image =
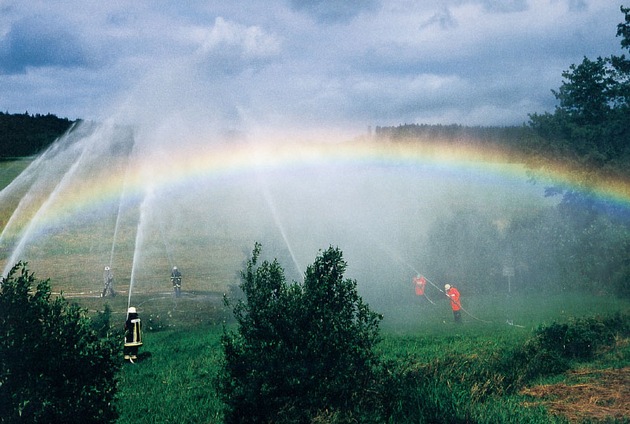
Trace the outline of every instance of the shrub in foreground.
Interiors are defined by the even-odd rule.
[[[339,249],[331,248],[320,254],[306,272],[304,283],[286,284],[283,270],[277,261],[259,263],[261,245],[257,244],[242,276],[241,288],[245,297],[235,302],[233,309],[237,324],[236,332],[225,330],[222,340],[224,351],[224,364],[220,379],[220,389],[226,408],[226,422],[358,422],[379,421],[379,406],[377,386],[379,361],[374,349],[379,339],[378,333],[381,316],[370,310],[357,293],[356,281],[342,277],[347,266]]]
[[[630,334],[628,315],[618,314],[609,317],[590,317],[574,318],[565,323],[554,323],[539,327],[534,334],[526,343],[510,352],[498,364],[498,369],[504,373],[506,383],[512,390],[517,390],[529,382],[537,378],[559,374],[571,368],[573,361],[592,361],[600,350],[613,345],[617,336],[626,337]]]
[[[68,304],[62,297],[51,299],[51,288],[48,280],[37,282],[23,263],[18,263],[0,283],[0,423],[30,422],[35,423],[50,423],[54,422],[73,423],[97,422],[101,423],[114,422],[117,416],[113,402],[116,388],[115,375],[120,367],[119,353],[119,340],[110,334],[103,338],[91,326],[85,311],[74,304]]]

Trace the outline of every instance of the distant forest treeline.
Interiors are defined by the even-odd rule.
[[[449,141],[481,141],[504,142],[511,144],[533,135],[532,129],[527,126],[504,126],[500,127],[492,126],[466,126],[454,124],[450,125],[408,124],[384,127],[376,126],[375,131],[375,136],[379,138],[385,137],[395,139],[411,138],[418,139],[443,139]]]
[[[21,157],[34,155],[46,148],[60,136],[66,132],[74,122],[66,118],[60,118],[50,113],[45,115],[37,114],[32,115],[27,112],[20,114],[12,114],[0,112],[0,158]]]
[[[412,138],[418,140],[441,140],[456,143],[484,144],[489,143],[515,148],[522,145],[525,140],[532,137],[534,133],[530,126],[506,126],[502,127],[484,126],[477,126],[418,124],[404,124],[399,126],[375,127],[374,135],[379,139],[399,140]],[[12,114],[0,112],[0,158],[4,158],[30,156],[39,153],[67,131],[74,122],[65,118],[59,118],[55,115],[50,113],[45,115],[37,114],[31,115],[27,112],[20,114]]]
[[[416,124],[402,124],[397,126],[375,127],[374,135],[377,139],[400,140],[410,139],[415,140],[429,140],[433,141],[438,140],[454,143],[471,144],[475,145],[486,144],[493,144],[507,147],[516,153],[526,145],[526,141],[536,136],[534,130],[528,126],[466,126],[454,124],[448,125]]]

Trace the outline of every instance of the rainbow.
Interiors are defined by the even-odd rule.
[[[359,170],[358,175],[381,175],[371,170],[384,170],[386,175],[410,177],[413,184],[431,184],[432,179],[444,179],[446,185],[427,195],[440,201],[443,187],[457,187],[455,197],[463,193],[462,199],[452,199],[453,193],[444,193],[445,202],[436,213],[470,206],[467,187],[491,188],[482,197],[473,199],[482,207],[493,208],[501,201],[501,207],[492,218],[496,225],[509,224],[510,212],[523,207],[530,211],[530,198],[521,197],[528,189],[528,172],[520,159],[511,152],[493,146],[457,145],[450,142],[391,141],[365,138],[347,141],[314,140],[306,141],[207,142],[203,140],[180,140],[176,143],[156,143],[150,146],[139,146],[132,154],[106,155],[91,150],[92,144],[109,143],[106,137],[95,140],[80,139],[73,154],[57,162],[33,161],[34,168],[17,177],[14,182],[24,181],[21,191],[10,185],[0,192],[1,249],[12,256],[5,260],[5,268],[21,258],[28,260],[47,254],[47,250],[66,249],[59,254],[79,267],[95,270],[116,252],[115,263],[122,269],[131,268],[132,281],[136,275],[128,261],[135,258],[134,245],[157,247],[163,235],[150,218],[143,221],[141,212],[146,199],[147,211],[160,210],[159,203],[153,203],[152,194],[187,193],[190,187],[205,195],[206,188],[216,188],[220,191],[208,190],[208,195],[224,195],[234,187],[241,189],[251,182],[267,176],[283,178],[306,175],[312,170],[318,176],[329,171]],[[412,210],[417,204],[406,206],[395,203],[385,211],[369,203],[375,209],[363,211],[355,203],[342,204],[358,208],[337,216],[338,209],[330,208],[331,217],[315,215],[326,210],[327,204],[312,215],[291,221],[294,205],[288,199],[261,196],[255,200],[265,214],[261,226],[250,232],[248,225],[259,225],[248,215],[232,218],[231,211],[243,206],[228,204],[225,209],[212,210],[214,200],[192,206],[194,194],[185,199],[186,206],[199,208],[181,213],[182,223],[170,223],[169,235],[182,238],[172,241],[183,249],[181,240],[189,235],[199,242],[196,248],[203,250],[226,221],[227,237],[234,237],[235,245],[268,230],[268,224],[283,234],[285,223],[289,240],[304,236],[304,232],[346,228],[354,235],[381,240],[388,235],[386,225],[376,229],[386,218],[383,213],[395,215],[387,223],[403,230],[417,224]],[[580,190],[583,173],[562,163],[555,163],[534,175],[542,182],[529,192],[538,200],[544,185],[559,185]],[[590,189],[603,200],[630,209],[630,185],[627,181],[603,179],[594,183]],[[112,219],[120,218],[123,202],[129,213],[125,232],[117,236],[118,222],[112,227]],[[310,214],[310,208],[320,199],[309,199],[306,205],[298,205],[297,213]],[[130,240],[131,233],[140,234],[141,227],[146,229],[147,243]],[[276,213],[273,202],[288,200],[289,207]],[[370,181],[366,179],[358,198],[371,190]],[[497,194],[496,189],[511,195],[507,203]],[[314,236],[333,240],[337,234],[322,233]],[[180,212],[171,208],[162,215],[172,217]],[[109,244],[112,250],[99,247],[90,253],[93,245]],[[154,278],[146,271],[136,271],[145,279]],[[209,226],[206,216],[220,218]],[[300,248],[309,250],[308,240]],[[334,184],[335,178],[325,180],[327,184]],[[50,264],[55,255],[41,263]],[[313,226],[318,228],[300,227],[302,223]],[[551,203],[535,201],[543,207]],[[205,225],[210,229],[205,233],[201,227]],[[50,170],[57,170],[52,179]],[[232,198],[240,199],[238,192]]]
[[[389,141],[365,139],[358,139],[353,141],[338,142],[322,141],[296,142],[275,142],[191,143],[180,143],[172,148],[162,148],[141,157],[123,158],[115,167],[116,171],[111,173],[111,168],[90,171],[87,175],[69,181],[53,207],[46,213],[48,222],[92,208],[97,208],[103,203],[120,197],[122,192],[127,196],[142,198],[148,189],[157,189],[184,186],[192,181],[208,179],[222,179],[250,174],[255,178],[256,173],[280,170],[299,173],[304,168],[326,166],[396,167],[415,167],[442,172],[450,172],[505,180],[524,179],[525,175],[524,167],[508,152],[495,147],[481,147],[477,145],[456,145],[446,142]],[[625,207],[630,207],[630,182],[621,180],[601,179],[590,187],[600,198]],[[557,163],[541,172],[535,173],[535,177],[548,184],[558,184],[565,187],[579,189],[582,172],[561,163]],[[180,147],[194,144],[195,148]]]
[[[411,141],[400,141],[396,142],[360,139],[346,142],[272,142],[223,144],[200,150],[184,150],[171,152],[168,156],[175,173],[151,173],[152,165],[141,164],[128,176],[132,186],[138,189],[146,186],[146,180],[150,175],[154,186],[178,185],[199,178],[236,176],[245,173],[278,170],[294,170],[298,172],[303,168],[323,166],[426,167],[438,170],[490,176],[500,179],[523,179],[524,166],[518,166],[521,162],[514,154],[495,146],[487,147],[476,145],[455,145],[449,142],[438,142],[423,143]],[[585,188],[583,183],[584,171],[556,161],[537,171],[528,171],[531,176],[550,185],[560,185],[567,188],[581,190]],[[593,181],[591,177],[588,189],[601,198],[625,206],[630,206],[630,180],[603,178]]]

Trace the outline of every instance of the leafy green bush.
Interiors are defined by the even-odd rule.
[[[1,282],[0,291],[0,423],[32,422],[39,423],[61,422],[65,423],[114,422],[118,414],[113,403],[116,388],[115,375],[119,368],[120,339],[107,332],[108,337],[100,338],[98,332],[109,326],[102,322],[97,330],[92,329],[86,313],[75,304],[70,305],[61,297],[52,299],[49,280],[36,282],[33,274],[29,274],[25,264],[18,263]]]
[[[588,360],[593,358],[597,349],[601,346],[609,344],[614,340],[617,327],[612,323],[616,322],[623,322],[623,320],[608,319],[604,320],[600,318],[592,317],[573,319],[564,324],[554,323],[537,331],[537,343],[540,349],[555,352],[565,358],[572,359]]]
[[[517,390],[525,384],[539,377],[555,375],[570,369],[573,361],[589,361],[594,359],[599,350],[605,347],[613,345],[618,334],[625,337],[629,334],[628,316],[618,314],[607,318],[597,317],[574,318],[565,323],[553,323],[549,325],[539,327],[534,333],[532,337],[521,346],[505,353],[497,362],[496,367],[505,377],[505,382],[508,391]]]
[[[111,328],[111,316],[112,312],[111,307],[107,304],[105,304],[103,312],[97,310],[97,314],[91,319],[90,328],[95,331],[97,335],[101,338],[105,338],[110,334]]]
[[[447,354],[443,357],[433,359],[427,363],[421,363],[412,357],[388,363],[388,400],[390,421],[398,423],[415,422],[445,423],[474,422],[517,422],[521,420],[529,422],[547,422],[552,419],[540,411],[519,407],[518,412],[515,405],[509,412],[497,407],[496,399],[506,399],[517,394],[520,389],[538,378],[559,374],[571,368],[573,361],[591,361],[606,347],[613,345],[618,336],[628,337],[630,324],[627,315],[618,314],[607,318],[594,317],[576,318],[565,324],[556,323],[538,328],[529,339],[519,346],[485,355],[472,354]]]
[[[261,246],[257,243],[242,275],[241,288],[245,297],[235,302],[233,310],[237,323],[237,332],[225,330],[222,340],[225,360],[220,378],[220,391],[227,408],[225,416],[227,422],[343,422],[353,420],[361,422],[379,421],[379,407],[378,392],[375,388],[379,383],[379,361],[373,347],[379,342],[379,324],[382,317],[369,309],[357,293],[356,281],[342,278],[346,268],[340,249],[331,248],[320,254],[306,272],[304,283],[286,284],[283,270],[277,261],[258,263]],[[228,298],[226,304],[232,306]]]

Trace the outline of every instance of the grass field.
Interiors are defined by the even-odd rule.
[[[137,307],[145,329],[145,343],[141,350],[141,360],[135,364],[125,364],[119,375],[119,392],[117,404],[120,414],[120,423],[212,423],[221,421],[221,403],[216,392],[215,378],[222,356],[220,341],[223,324],[231,325],[230,312],[224,309],[222,297],[238,280],[238,273],[251,245],[231,243],[230,233],[237,230],[256,234],[249,228],[237,228],[223,222],[214,224],[211,244],[205,243],[201,253],[195,237],[206,238],[209,230],[187,223],[194,235],[178,248],[190,253],[190,263],[179,264],[184,271],[183,296],[175,299],[170,288],[168,259],[147,271],[130,297],[130,275],[116,275],[117,297],[100,298],[103,259],[108,257],[111,246],[103,244],[95,231],[88,226],[79,232],[59,231],[35,246],[42,261],[29,263],[38,278],[50,278],[53,289],[95,314],[109,305],[112,310],[112,323],[122,327],[128,302]],[[426,367],[455,360],[477,366],[527,341],[538,327],[555,322],[567,322],[577,317],[630,313],[630,302],[609,296],[589,296],[579,293],[559,293],[536,296],[516,292],[512,295],[475,296],[462,293],[462,302],[467,311],[462,325],[455,325],[448,303],[437,291],[431,292],[435,305],[412,295],[411,278],[405,280],[407,271],[390,272],[377,291],[358,285],[374,310],[384,315],[381,330],[383,339],[378,348],[382,357],[413,373]],[[472,422],[563,422],[547,413],[534,389],[539,384],[552,385],[574,381],[576,374],[568,374],[532,384],[530,392],[491,397],[467,406]],[[573,364],[575,369],[628,369],[628,339],[620,338],[616,344],[599,353],[594,362]],[[117,263],[120,269],[131,269],[135,229],[122,225]],[[463,407],[456,402],[470,402],[479,386],[460,386],[450,393],[447,386],[439,386],[434,393],[444,390],[444,402],[452,402],[454,407]],[[0,187],[9,183],[29,161],[0,162]],[[630,418],[612,399],[606,401],[613,414],[621,414],[620,423]],[[578,402],[585,409],[594,411],[600,406],[574,397],[565,403]],[[280,262],[287,270],[293,266],[285,254]],[[0,209],[0,221],[4,225],[8,219],[7,212]],[[192,263],[199,257],[213,258],[205,263]],[[195,276],[185,275],[195,265]],[[603,373],[593,377],[604,381]],[[1,246],[4,260],[8,252]],[[89,278],[85,278],[85,270],[90,269]]]
[[[139,308],[147,330],[142,350],[143,358],[138,364],[125,364],[120,375],[119,395],[120,423],[182,422],[195,423],[220,422],[221,406],[214,381],[222,355],[220,340],[222,328],[221,319],[227,317],[216,299],[207,299],[202,307],[197,297],[189,296],[177,300],[173,298],[146,302]],[[383,341],[377,346],[382,357],[405,367],[414,368],[455,358],[464,363],[470,362],[470,372],[475,372],[474,364],[496,357],[525,342],[541,324],[556,322],[566,322],[575,317],[629,311],[630,304],[625,301],[564,294],[543,299],[533,297],[525,300],[518,316],[519,326],[507,325],[501,313],[487,313],[482,316],[495,321],[489,323],[477,321],[465,315],[463,326],[452,322],[447,304],[442,303],[437,307],[410,303],[404,306],[407,311],[405,322],[385,316],[382,326]],[[534,383],[530,392],[492,398],[474,406],[479,409],[479,414],[489,418],[475,422],[492,422],[499,417],[506,422],[555,422],[555,418],[549,416],[532,390],[542,384],[558,384],[576,377],[574,372]],[[626,339],[599,355],[593,363],[575,363],[575,367],[583,372],[589,369],[627,369],[630,350]],[[486,311],[497,310],[491,299],[478,299],[473,302],[475,310]],[[599,405],[583,403],[573,407],[596,413]],[[617,399],[617,404],[609,400],[607,406],[611,411],[624,406],[624,399]]]

